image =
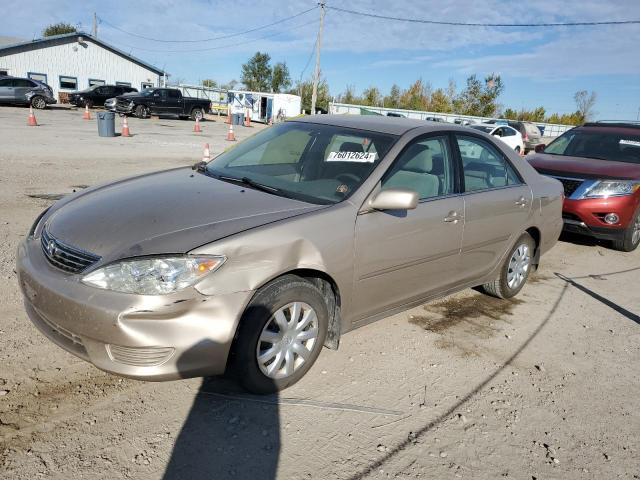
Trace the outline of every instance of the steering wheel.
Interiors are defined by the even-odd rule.
[[[360,177],[354,174],[350,173],[341,173],[335,177],[335,179],[344,183],[351,184],[356,184],[360,182]]]

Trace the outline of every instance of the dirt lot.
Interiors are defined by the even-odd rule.
[[[145,383],[118,378],[100,371],[56,347],[36,331],[24,313],[14,271],[14,251],[38,213],[59,196],[81,187],[137,173],[193,163],[201,158],[203,142],[210,142],[214,154],[226,147],[224,123],[203,122],[204,134],[193,134],[191,122],[168,119],[130,120],[133,138],[100,139],[94,122],[82,121],[81,112],[56,110],[36,112],[42,127],[26,127],[27,109],[0,107],[0,294],[3,315],[0,320],[0,478],[110,479],[123,477],[141,479],[270,479],[449,478],[584,479],[640,478],[640,316],[640,252],[624,254],[596,243],[572,238],[561,241],[543,260],[541,268],[516,301],[500,301],[469,291],[386,319],[344,336],[339,352],[325,350],[307,378],[278,397],[249,397],[222,380]],[[237,130],[240,139],[263,127]]]

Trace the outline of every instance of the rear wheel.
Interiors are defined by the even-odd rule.
[[[38,109],[42,109],[46,108],[46,102],[44,98],[42,96],[36,95],[31,100],[31,106],[34,108]]]
[[[320,290],[314,285],[295,275],[287,275],[275,280],[258,291],[244,313],[234,347],[233,368],[244,388],[254,393],[264,394],[279,391],[293,384],[302,378],[311,367],[319,355],[325,340],[328,324],[328,312],[325,300]]]
[[[202,121],[204,117],[204,113],[202,109],[198,108],[194,108],[191,112],[191,116],[190,114],[191,119],[195,121],[197,119],[201,121]]]
[[[149,115],[149,110],[146,106],[142,105],[138,105],[135,109],[135,115],[139,118],[144,119],[142,118],[147,118]]]
[[[630,252],[636,249],[640,243],[640,209],[638,209],[633,219],[625,230],[620,238],[613,241],[614,249],[626,252]]]
[[[504,299],[514,297],[524,286],[530,273],[532,266],[532,261],[535,250],[535,243],[532,237],[528,233],[524,233],[518,240],[515,245],[505,259],[497,279],[482,286],[483,290],[488,294],[495,297]]]

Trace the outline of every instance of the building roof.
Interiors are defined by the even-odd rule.
[[[57,35],[34,40],[8,44],[3,44],[2,39],[11,39],[11,37],[0,37],[0,57],[7,55],[45,47],[53,45],[59,45],[69,43],[78,37],[82,37],[84,41],[90,41],[104,48],[160,75],[164,75],[164,71],[129,54],[107,43],[84,32],[75,32],[65,34]]]

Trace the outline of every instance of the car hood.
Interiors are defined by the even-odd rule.
[[[57,239],[67,244],[101,256],[104,262],[135,256],[171,253],[185,253],[197,247],[251,228],[327,207],[326,205],[315,205],[220,181],[186,167],[137,177],[90,189],[66,198],[54,206],[46,221],[47,231]]]
[[[640,164],[595,159],[583,157],[563,156],[540,153],[526,157],[530,164],[541,173],[545,174],[561,176],[578,176],[582,178],[595,178],[636,179],[640,179]]]

